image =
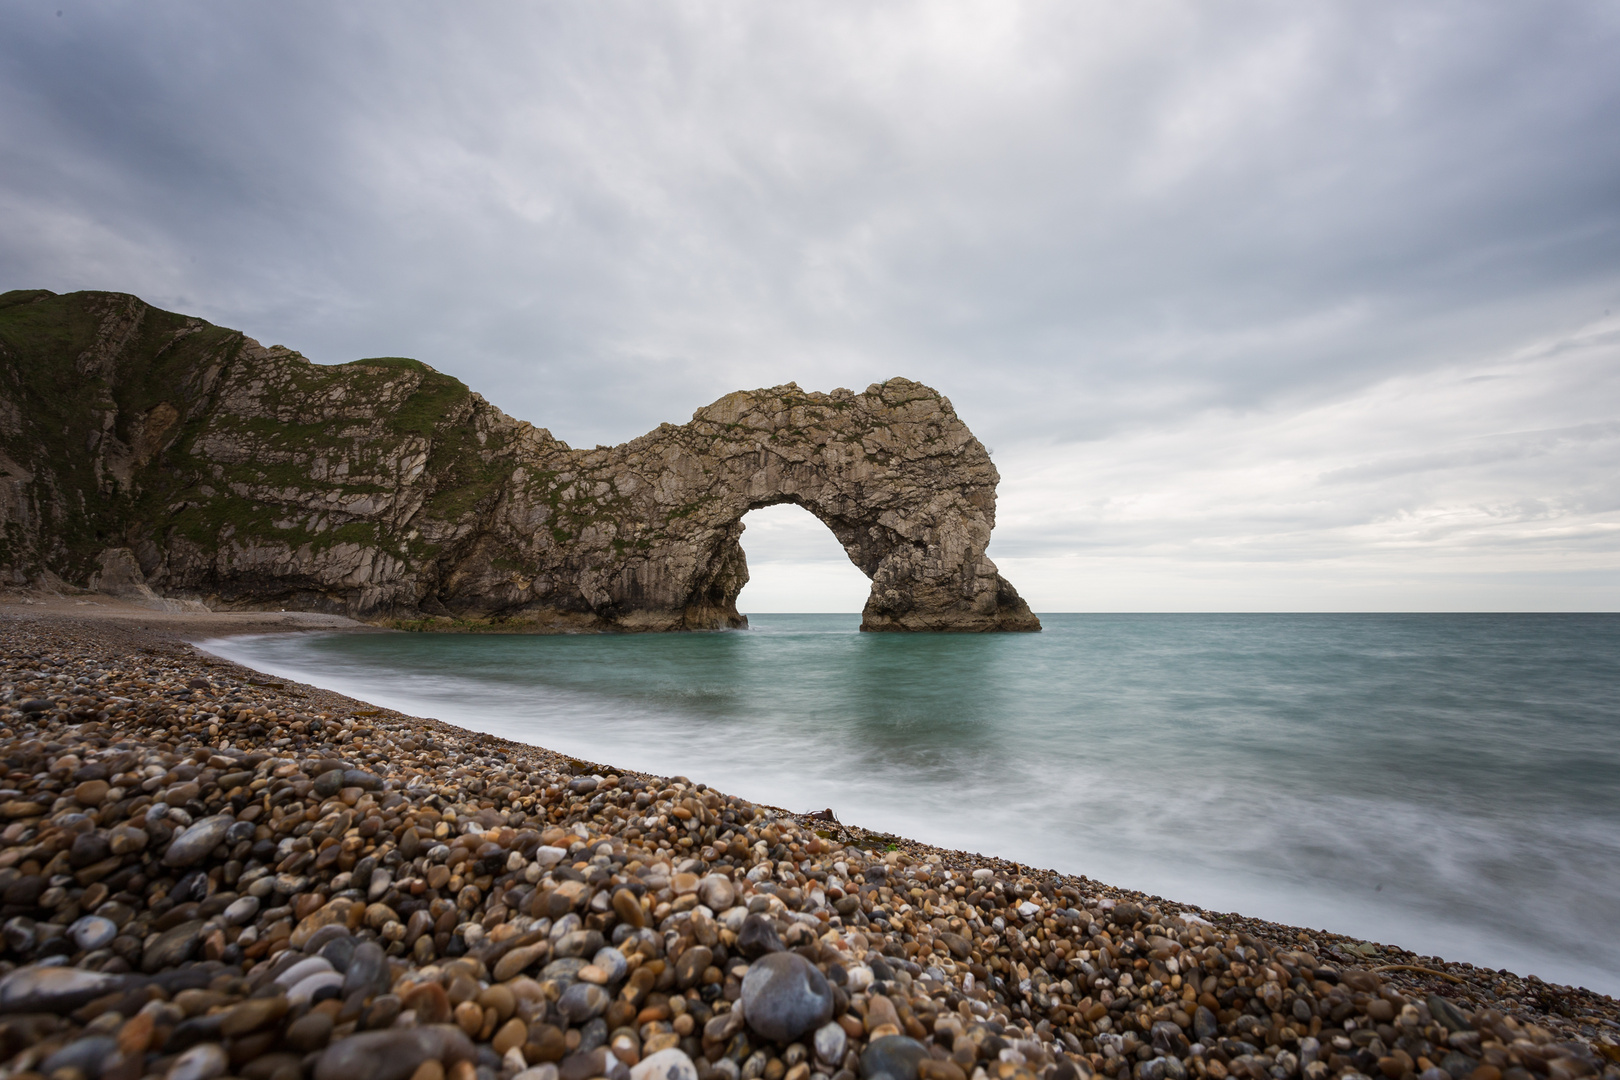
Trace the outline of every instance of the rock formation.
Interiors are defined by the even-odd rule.
[[[937,391],[901,378],[854,392],[805,393],[794,384],[727,395],[679,426],[669,424],[621,446],[574,450],[542,429],[510,418],[456,380],[413,360],[380,357],[331,367],[122,294],[31,291],[0,295],[0,572],[15,584],[50,576],[88,585],[92,573],[131,590],[232,608],[293,607],[374,619],[453,618],[528,630],[675,630],[744,626],[734,601],[748,578],[740,518],[751,509],[793,501],[824,522],[873,584],[861,621],[864,630],[1038,630],[1039,622],[984,553],[994,522],[996,471],[984,449]]]

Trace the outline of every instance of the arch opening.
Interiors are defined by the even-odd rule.
[[[746,556],[749,579],[734,601],[740,615],[788,613],[861,613],[871,592],[871,580],[852,561],[835,534],[809,510],[790,501],[749,510],[743,517],[740,544]]]

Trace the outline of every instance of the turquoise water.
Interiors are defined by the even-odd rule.
[[[620,766],[695,779],[793,811],[832,807],[843,821],[1079,874],[1205,906],[1349,934],[1620,995],[1620,615],[1044,615],[1042,635],[859,635],[856,615],[756,615],[750,631],[712,634],[512,637],[364,634],[283,635],[208,642],[210,650],[257,668],[396,708]]]

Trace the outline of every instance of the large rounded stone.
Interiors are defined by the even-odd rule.
[[[775,952],[761,957],[750,966],[742,982],[741,995],[746,1023],[762,1037],[781,1043],[787,1043],[830,1020],[834,1006],[833,990],[823,974],[797,953]]]

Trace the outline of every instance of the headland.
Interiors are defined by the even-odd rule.
[[[734,393],[622,445],[579,449],[504,413],[457,380],[412,359],[389,357],[320,366],[284,346],[264,347],[242,333],[155,308],[125,293],[0,293],[0,582],[69,585],[216,609],[324,612],[371,621],[517,632],[705,630],[746,625],[734,602],[748,579],[741,518],[753,508],[795,502],[823,522],[870,581],[863,631],[1036,631],[1040,622],[988,557],[999,477],[988,453],[940,392],[904,378],[823,393],[787,385]]]
[[[0,614],[1,762],[0,900],[5,904],[0,1019],[6,1075],[47,1080],[246,1077],[250,1080],[592,1080],[1019,1080],[1385,1077],[1389,1080],[1522,1080],[1620,1076],[1620,1004],[1600,995],[1313,930],[1247,919],[979,854],[931,848],[808,813],[748,803],[685,777],[655,777],[586,762],[264,676],[194,650],[180,636],[265,631],[266,623],[177,611],[166,623],[73,600],[75,611],[13,604]]]

